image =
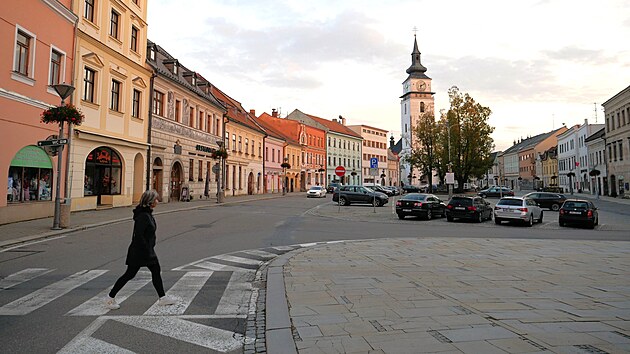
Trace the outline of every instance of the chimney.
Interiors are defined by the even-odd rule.
[[[250,109],[250,115],[252,115],[252,116],[256,117],[255,109]]]
[[[338,122],[336,118],[333,118],[332,121],[336,123]]]
[[[278,113],[276,109],[274,109],[276,108],[272,109],[272,117],[276,117],[276,118],[278,117]]]
[[[346,119],[340,115],[339,116],[340,120],[342,125],[346,126]]]

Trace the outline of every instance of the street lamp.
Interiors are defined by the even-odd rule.
[[[458,122],[452,125],[451,126],[447,117],[446,121],[447,133],[448,158],[448,173],[452,173],[451,153],[450,132],[451,128],[456,126],[460,126],[460,123]],[[448,191],[449,201],[452,197],[453,191],[453,184],[448,184]],[[429,182],[432,183],[432,180]]]
[[[219,162],[219,171],[218,175],[217,192],[217,203],[224,203],[223,174],[224,169],[223,164],[224,160],[223,156],[221,156]],[[223,149],[224,143],[222,140],[217,140],[216,142],[219,149]]]
[[[281,165],[282,169],[283,168],[282,187],[282,194],[283,196],[286,195],[286,187],[287,189],[286,182],[286,169],[289,168],[290,168],[290,164],[288,162],[288,157],[286,157],[285,156],[284,161]]]
[[[60,222],[61,216],[61,197],[60,192],[63,149],[63,145],[58,146],[57,176],[55,191],[56,195],[54,209],[54,216],[52,230],[61,230]],[[60,107],[65,105],[65,99],[71,95],[75,88],[73,86],[63,83],[65,84],[57,84],[49,86],[54,89],[61,99]],[[64,121],[59,122],[59,139],[63,139],[64,127]]]
[[[568,179],[569,177],[569,182],[570,194],[573,195],[573,185],[572,178],[575,177],[575,173],[571,170],[567,175]]]

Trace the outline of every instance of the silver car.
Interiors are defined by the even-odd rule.
[[[543,220],[543,211],[539,205],[533,200],[529,198],[509,197],[501,198],[497,203],[494,209],[494,218],[496,224],[501,224],[502,221],[519,221],[524,223],[528,226],[532,226],[535,221],[541,223]]]

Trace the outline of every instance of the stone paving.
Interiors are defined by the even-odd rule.
[[[311,247],[286,259],[283,273],[295,344],[300,353],[570,353],[630,353],[630,242],[595,241],[475,239],[417,239],[413,238],[349,242]]]

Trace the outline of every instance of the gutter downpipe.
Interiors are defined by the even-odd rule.
[[[148,147],[147,145],[146,178],[146,190],[149,190],[151,187],[151,154],[152,150],[151,148],[152,116],[153,95],[154,87],[154,79],[158,76],[153,70],[150,80],[149,100],[148,115],[148,128],[147,141]]]

